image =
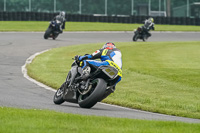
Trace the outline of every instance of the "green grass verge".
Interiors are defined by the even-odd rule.
[[[0,132],[3,133],[58,133],[62,132],[79,133],[131,133],[146,133],[144,132],[153,133],[199,133],[200,129],[200,124],[194,124],[179,122],[148,121],[146,120],[137,120],[121,118],[97,117],[99,116],[87,116],[71,114],[55,112],[54,111],[40,110],[29,109],[27,110],[23,109],[19,109],[7,108],[0,107]]]
[[[139,26],[143,25],[141,24],[132,24],[114,23],[109,23],[91,22],[66,22],[66,30],[64,31],[132,31]],[[47,28],[49,24],[49,22],[45,21],[0,21],[0,31],[45,31]],[[156,31],[200,31],[200,26],[194,26],[168,25],[157,25],[157,24],[155,25]]]
[[[115,93],[106,98],[104,102],[118,105],[133,108],[154,112],[179,116],[195,118],[200,118],[200,67],[200,42],[126,42],[116,42],[117,47],[122,51],[123,57],[123,77],[121,82],[117,85]],[[102,47],[102,43],[100,44],[89,44],[55,48],[36,57],[31,64],[27,66],[29,76],[54,88],[58,88],[64,82],[73,60],[71,58],[78,54],[79,55],[83,55],[86,53],[91,53],[98,48]]]

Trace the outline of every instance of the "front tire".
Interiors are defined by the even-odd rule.
[[[52,30],[53,29],[49,28],[45,31],[44,38],[44,39],[48,39],[48,38],[50,35],[52,31]]]
[[[85,108],[90,108],[94,106],[103,96],[106,90],[107,84],[108,83],[104,82],[106,81],[100,78],[94,80],[91,82],[92,87],[91,89],[87,94],[83,95],[80,94],[78,98],[78,103],[80,107]]]
[[[62,104],[64,101],[63,97],[65,85],[65,83],[62,84],[62,85],[56,92],[53,99],[54,103],[60,105],[58,104]]]
[[[133,41],[137,41],[138,39],[138,35],[139,37],[138,33],[135,33],[134,37],[133,35]]]

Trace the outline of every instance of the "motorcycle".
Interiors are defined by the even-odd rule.
[[[74,59],[75,61],[71,64],[71,69],[68,73],[66,80],[56,92],[54,96],[53,100],[55,104],[61,104],[66,101],[67,102],[76,103],[77,105],[78,103],[81,108],[89,108],[93,107],[96,103],[101,101],[107,97],[109,95],[114,92],[115,88],[115,84],[119,77],[118,75],[118,71],[115,67],[109,66],[103,66],[97,67],[93,65],[90,64],[91,71],[88,77],[89,78],[84,79],[80,78],[83,72],[82,68],[81,67],[81,62],[77,61]]]
[[[148,36],[147,31],[146,33],[144,27],[138,27],[137,30],[134,31],[133,41],[138,41],[136,40],[140,39],[144,41],[146,41],[148,39],[149,35]]]
[[[144,41],[145,41],[152,35],[148,32],[152,29],[154,30],[154,28],[153,26],[152,28],[153,24],[151,21],[147,20],[146,20],[144,25],[140,27],[137,28],[134,32],[133,41],[138,41],[136,40],[140,39]]]
[[[54,20],[50,22],[49,26],[45,32],[44,37],[44,39],[48,39],[49,37],[54,39],[52,40],[55,40],[58,36],[60,33],[60,29],[61,21],[57,20]]]

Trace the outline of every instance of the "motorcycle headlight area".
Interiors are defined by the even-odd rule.
[[[57,24],[61,23],[61,21],[57,20],[56,21]]]

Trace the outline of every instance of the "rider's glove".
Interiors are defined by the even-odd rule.
[[[83,56],[79,56],[77,55],[75,56],[75,60],[79,62],[84,60],[87,59],[88,59],[88,58],[87,54]]]
[[[81,56],[77,55],[73,58],[78,62],[80,61],[79,58]]]

